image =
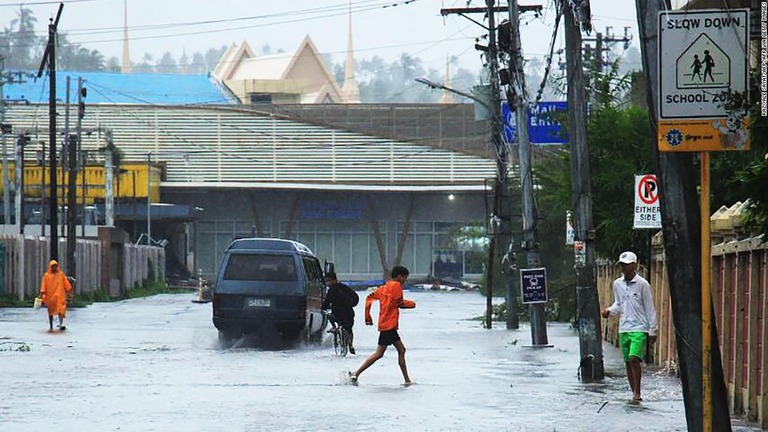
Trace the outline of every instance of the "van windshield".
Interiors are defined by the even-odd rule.
[[[224,280],[267,281],[296,281],[297,277],[294,257],[289,255],[241,254],[232,254],[229,258],[224,275]]]

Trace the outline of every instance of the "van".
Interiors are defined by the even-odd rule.
[[[246,238],[233,241],[226,249],[217,274],[212,296],[213,324],[218,329],[220,341],[228,342],[243,335],[256,334],[269,337],[277,334],[285,339],[293,339],[303,336],[309,341],[319,342],[328,319],[321,312],[324,290],[324,276],[319,260],[307,246],[292,240],[256,238]]]

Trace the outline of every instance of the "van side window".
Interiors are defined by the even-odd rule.
[[[229,257],[223,278],[227,280],[256,281],[281,281],[285,282],[296,281],[297,277],[294,257],[290,255],[240,254],[233,254]]]
[[[311,282],[319,282],[322,286],[324,283],[324,278],[322,270],[318,261],[314,259],[307,257],[302,258],[305,270],[307,280]]]

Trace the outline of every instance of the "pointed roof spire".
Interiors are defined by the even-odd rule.
[[[355,61],[353,51],[352,20],[352,11],[351,0],[349,2],[349,29],[347,55],[345,66],[345,75],[344,82],[341,89],[343,99],[345,103],[360,103],[360,91],[355,79]]]
[[[183,49],[183,52],[181,57],[179,61],[179,66],[181,74],[187,74],[189,71],[189,64],[188,57],[187,57],[185,49]]]
[[[452,104],[456,103],[452,93],[445,89],[443,89],[441,99],[440,97],[439,103],[444,104]],[[446,73],[444,81],[444,86],[450,88],[451,84],[450,69],[450,58],[446,55]]]
[[[123,48],[121,69],[121,73],[131,73],[132,69],[129,52],[128,37],[127,7],[127,0],[124,0],[124,29]]]

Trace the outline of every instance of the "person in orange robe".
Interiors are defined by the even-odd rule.
[[[415,308],[416,305],[414,301],[403,298],[403,287],[409,275],[408,269],[401,266],[395,266],[391,272],[391,280],[368,295],[365,304],[365,319],[366,325],[373,325],[371,310],[372,303],[377,300],[380,302],[379,312],[378,329],[380,333],[376,350],[363,363],[355,372],[349,372],[349,377],[352,383],[356,385],[360,374],[381,358],[389,345],[393,345],[398,353],[398,363],[404,379],[404,384],[409,386],[412,382],[408,373],[405,356],[406,348],[397,331],[399,327],[399,308]]]
[[[51,260],[49,264],[48,271],[43,275],[40,290],[40,296],[47,307],[49,319],[49,331],[53,332],[53,317],[58,314],[59,322],[59,330],[65,330],[64,319],[66,316],[66,308],[67,300],[71,299],[72,295],[72,286],[64,272],[59,269],[59,263],[55,260]]]

